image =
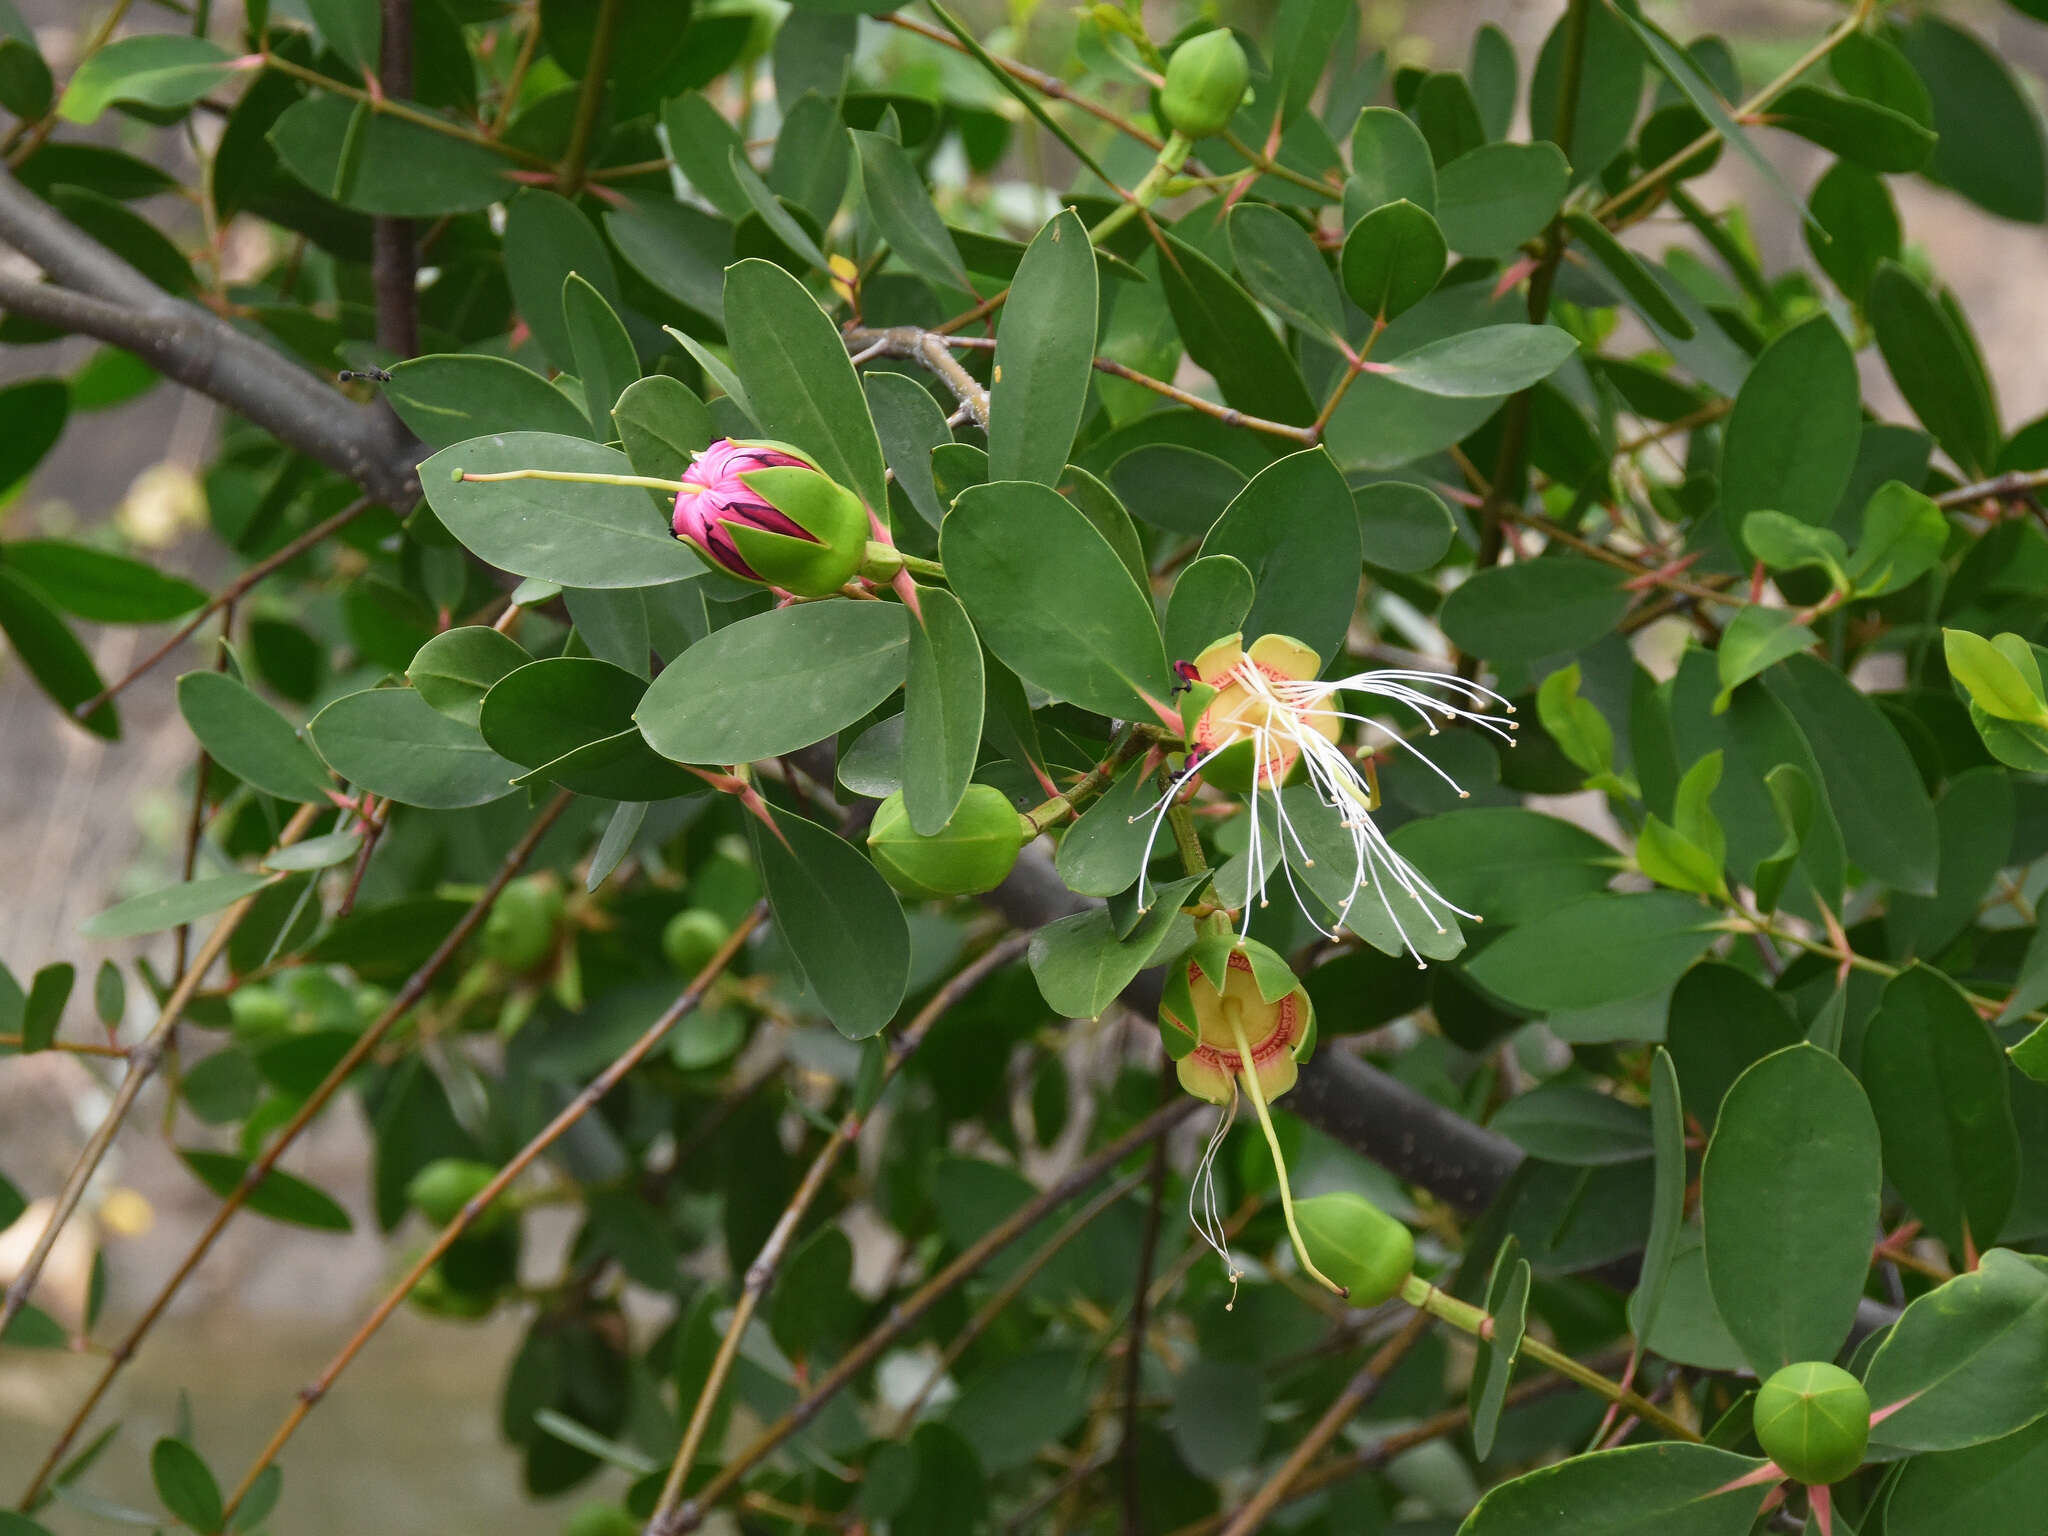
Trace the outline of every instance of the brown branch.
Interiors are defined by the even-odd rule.
[[[1961,506],[1986,499],[1997,500],[2027,496],[2048,485],[2048,469],[2008,472],[1983,480],[1959,486],[1934,497],[1935,504],[1943,508]]]
[[[403,361],[419,352],[416,229],[411,218],[379,216],[372,220],[372,282],[375,299],[377,344]],[[381,0],[382,23],[378,78],[384,93],[401,98],[410,97],[413,87],[412,0]]]
[[[167,998],[159,1018],[146,1037],[127,1053],[128,1069],[105,1114],[68,1174],[49,1220],[29,1256],[0,1302],[0,1335],[4,1335],[38,1281],[60,1233],[76,1209],[91,1178],[105,1156],[145,1083],[159,1066],[178,1023],[197,990],[199,981],[220,955],[260,893],[259,889],[228,907],[190,967]],[[283,829],[275,846],[286,847],[305,833],[321,806],[302,806]]]
[[[857,1106],[843,1116],[807,1169],[797,1189],[745,1273],[742,1291],[692,1411],[691,1416],[652,1517],[659,1522],[676,1506],[736,1356],[742,1335],[770,1286],[803,1217],[846,1148],[857,1138],[864,1118]],[[930,1028],[990,975],[1018,958],[1029,945],[1030,932],[1012,934],[960,969],[940,988],[892,1043],[878,1089],[886,1086],[920,1045]]]
[[[989,391],[952,355],[942,334],[910,325],[885,328],[849,327],[844,334],[847,346],[853,351],[914,361],[939,377],[949,388],[977,426],[986,429],[989,423]]]
[[[1249,415],[1226,405],[1221,405],[1108,358],[1098,357],[1092,360],[1095,369],[1151,390],[1180,404],[1205,413],[1230,426],[1239,426],[1313,446],[1320,435],[1316,429]]]
[[[225,1503],[224,1514],[231,1518],[263,1471],[273,1463],[295,1431],[338,1378],[425,1275],[511,1183],[623,1080],[695,1006],[767,915],[766,901],[757,904],[676,1000],[622,1055],[587,1085],[465,1205],[378,1304],[369,1317],[313,1381],[300,1391],[298,1399]]]
[[[1380,1388],[1388,1374],[1427,1330],[1427,1316],[1419,1311],[1361,1367],[1274,1474],[1231,1517],[1221,1536],[1250,1536],[1285,1499],[1291,1485],[1307,1470],[1309,1464]]]
[[[586,169],[605,92],[621,11],[620,0],[599,0],[569,142],[556,178],[556,191],[573,199],[582,189]]]
[[[1121,1466],[1120,1485],[1123,1536],[1143,1536],[1143,1507],[1137,1436],[1149,1300],[1162,1217],[1166,1165],[1164,1140],[1153,1145],[1148,1172],[1148,1197],[1132,1293],[1132,1302],[1128,1324],[1121,1411],[1121,1430],[1116,1451]],[[1159,1091],[1162,1103],[1169,1099],[1178,1084],[1161,1069]]]
[[[761,1433],[747,1448],[729,1460],[696,1497],[684,1502],[663,1521],[650,1522],[646,1536],[675,1536],[698,1529],[706,1517],[752,1469],[816,1416],[823,1407],[921,1319],[934,1304],[969,1277],[998,1252],[1030,1231],[1046,1215],[1090,1185],[1126,1156],[1169,1132],[1197,1108],[1199,1101],[1183,1095],[1080,1164],[984,1234],[890,1313],[886,1321],[845,1355],[819,1381],[812,1391]]]
[[[73,710],[75,718],[85,719],[163,660],[213,613],[229,606],[267,576],[340,530],[379,502],[367,496],[357,500],[249,568],[176,629],[159,647],[130,669],[128,673]]]
[[[110,1352],[106,1366],[31,1480],[19,1507],[29,1510],[112,1383],[230,1221],[297,1138],[378,1047],[393,1027],[420,1002],[430,987],[487,916],[493,904],[575,797],[563,790],[551,800],[501,862],[491,881],[436,949],[408,979],[395,996],[318,1085],[268,1147],[246,1171],[129,1332]]]

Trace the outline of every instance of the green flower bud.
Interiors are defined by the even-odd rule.
[[[729,926],[716,914],[702,908],[689,908],[675,914],[664,928],[661,940],[662,951],[675,971],[687,977],[695,977],[730,935]]]
[[[547,876],[531,876],[509,883],[496,900],[482,930],[482,949],[488,957],[510,970],[522,972],[533,969],[551,955],[563,906],[562,893]]]
[[[411,1304],[430,1315],[453,1320],[475,1320],[487,1316],[496,1307],[497,1299],[494,1295],[467,1292],[454,1288],[437,1265],[427,1270],[407,1298]]]
[[[1374,1306],[1395,1296],[1414,1268],[1414,1240],[1408,1228],[1363,1197],[1352,1192],[1335,1192],[1296,1202],[1295,1212],[1300,1230],[1318,1265],[1348,1291],[1352,1307]]]
[[[866,507],[853,492],[833,481],[807,456],[786,444],[719,439],[697,454],[684,472],[672,519],[673,532],[721,570],[801,596],[820,597],[835,593],[859,571],[868,554],[869,522]]]
[[[406,1190],[408,1202],[436,1227],[445,1226],[456,1218],[466,1204],[486,1187],[498,1171],[489,1165],[467,1159],[443,1158],[429,1164],[413,1177]],[[483,1213],[470,1230],[475,1233],[485,1231],[503,1219],[504,1211],[495,1205]]]
[[[1199,35],[1179,45],[1168,61],[1159,107],[1169,127],[1193,140],[1224,132],[1244,98],[1250,78],[1249,63],[1240,44],[1228,29],[1217,29]]]
[[[245,986],[231,993],[227,1001],[234,1034],[241,1039],[255,1041],[288,1031],[292,1027],[293,1011],[288,1001],[275,990],[261,986]]]
[[[1862,1463],[1869,1438],[1870,1402],[1863,1385],[1850,1373],[1828,1362],[1813,1361],[1792,1363],[1775,1372],[1760,1388],[1753,1410],[1754,1431],[1763,1450],[1791,1479],[1810,1485],[1829,1485],[1852,1475]]]
[[[989,785],[971,784],[955,814],[939,832],[928,837],[918,835],[911,826],[900,792],[887,797],[877,812],[867,839],[871,856],[889,884],[902,894],[918,898],[978,894],[993,889],[1012,870],[1024,840],[1024,821],[1002,792]]]

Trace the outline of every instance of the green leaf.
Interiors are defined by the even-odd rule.
[[[1687,771],[1677,787],[1673,825],[1652,814],[1647,816],[1636,846],[1637,861],[1646,874],[1663,886],[1726,899],[1726,847],[1724,834],[1707,802],[1722,776],[1723,754],[1718,748],[1704,756]]]
[[[1622,787],[1614,775],[1614,733],[1597,706],[1580,695],[1581,669],[1576,662],[1550,673],[1538,688],[1537,700],[1540,723],[1566,757],[1588,777],[1588,782],[1603,787]]]
[[[1990,1536],[2022,1536],[2039,1521],[2041,1488],[2048,1485],[2048,1422],[2038,1420],[2025,1429],[1987,1443],[1953,1452],[1917,1455],[1906,1463],[1890,1486],[1884,1509],[1884,1529],[1890,1536],[1946,1536],[1961,1530]]]
[[[1888,260],[1880,263],[1870,281],[1866,309],[1888,371],[1915,415],[1954,460],[1971,474],[1987,472],[1994,456],[1999,435],[1995,411],[1982,376],[1952,318],[1930,292],[1900,264]]]
[[[716,436],[707,407],[687,385],[669,375],[652,375],[629,385],[612,408],[611,420],[635,473],[653,478],[680,479],[695,453],[704,449]],[[651,493],[671,507],[672,500],[657,492]]]
[[[1532,136],[1570,144],[1576,184],[1595,178],[1627,143],[1641,105],[1645,59],[1642,47],[1619,14],[1608,5],[1589,6],[1581,19],[1584,31],[1578,71],[1577,104],[1567,139],[1560,139],[1560,96],[1567,53],[1572,44],[1570,18],[1563,15],[1545,38],[1529,81],[1529,118]]]
[[[1299,221],[1270,204],[1243,203],[1228,215],[1227,230],[1233,263],[1249,292],[1294,327],[1319,338],[1342,337],[1343,313],[1340,296],[1326,260]]]
[[[1880,103],[1797,84],[1773,98],[1764,115],[1765,122],[1806,139],[1871,170],[1886,173],[1910,172],[1924,166],[1936,145],[1935,135],[1910,117]]]
[[[168,1437],[155,1441],[150,1460],[152,1480],[159,1498],[175,1518],[196,1532],[213,1533],[220,1531],[224,1520],[222,1496],[213,1475],[200,1455],[182,1440]]]
[[[23,381],[0,390],[0,417],[9,423],[8,435],[0,444],[0,493],[9,492],[41,463],[58,441],[71,411],[70,392],[62,380],[43,378]],[[22,546],[9,544],[8,551]]]
[[[1807,248],[1815,261],[1853,303],[1864,304],[1870,281],[1881,261],[1898,259],[1902,248],[1899,218],[1885,179],[1852,164],[1838,161],[1815,185],[1809,197],[1811,220],[1806,231]]]
[[[1193,940],[1192,926],[1178,909],[1197,885],[1209,877],[1202,874],[1147,889],[1151,904],[1126,938],[1119,938],[1110,910],[1099,908],[1055,921],[1034,933],[1029,948],[1029,964],[1046,1004],[1064,1018],[1097,1018],[1141,971]]]
[[[1624,246],[1600,222],[1581,210],[1572,210],[1564,218],[1572,237],[1600,266],[1648,321],[1682,340],[1690,340],[1696,332],[1692,321],[1667,291],[1660,280],[1642,260]]]
[[[1255,597],[1244,623],[1247,642],[1269,632],[1294,636],[1328,662],[1340,653],[1357,599],[1360,563],[1356,516],[1349,488],[1326,450],[1319,447],[1296,452],[1267,465],[1233,500],[1201,544],[1201,557],[1228,555],[1241,562],[1253,577]]]
[[[543,480],[455,481],[455,471],[479,475],[533,467],[571,473],[628,474],[632,467],[623,454],[581,438],[535,432],[509,432],[471,439],[440,451],[420,466],[421,483],[431,508],[449,532],[480,558],[511,573],[572,587],[601,588],[659,585],[701,573],[703,564],[673,535],[664,516],[637,487]]]
[[[1414,203],[1402,200],[1374,209],[1351,226],[1344,243],[1340,266],[1346,293],[1368,315],[1383,324],[1427,297],[1442,276],[1447,252],[1444,237],[1431,214]]]
[[[24,122],[32,122],[47,115],[55,99],[54,79],[31,34],[24,36],[9,34],[0,22],[0,105]]]
[[[1207,532],[1248,482],[1240,468],[1206,452],[1172,443],[1144,444],[1117,459],[1109,471],[1110,484],[1136,518],[1168,531],[1200,537]]]
[[[348,63],[364,73],[374,73],[379,67],[382,36],[382,14],[377,0],[306,0],[307,9],[322,38]]]
[[[724,270],[733,262],[737,237],[730,224],[690,204],[644,200],[605,213],[604,227],[619,255],[647,282],[688,309],[722,325]]]
[[[41,691],[68,714],[102,691],[102,681],[89,655],[64,622],[39,593],[0,565],[0,632]],[[85,728],[105,739],[119,739],[119,718],[111,701],[98,707],[83,723]]]
[[[1604,888],[1616,871],[1617,855],[1608,844],[1570,821],[1520,807],[1501,806],[1457,810],[1405,823],[1390,838],[1394,849],[1427,873],[1432,883],[1458,906],[1480,914],[1489,926],[1520,924]]]
[[[503,758],[533,771],[520,779],[542,778],[583,794],[618,801],[649,801],[673,798],[701,787],[701,780],[653,752],[633,721],[647,686],[642,678],[605,660],[579,657],[553,657],[523,665],[496,682],[483,699],[477,724],[486,743]]]
[[[732,764],[776,756],[808,746],[861,719],[904,683],[908,661],[908,612],[897,604],[836,601],[796,605],[748,617],[711,633],[669,664],[648,689],[634,718],[651,746],[664,757],[686,764]]]
[[[1846,595],[1850,586],[1847,574],[1848,550],[1844,540],[1830,529],[1814,526],[1779,511],[1763,510],[1750,512],[1741,522],[1741,538],[1751,554],[1773,570],[1789,570],[1815,566],[1826,571],[1832,587]]]
[[[1199,557],[1182,568],[1169,597],[1163,626],[1167,655],[1174,660],[1191,660],[1209,645],[1231,633],[1243,631],[1254,600],[1255,586],[1251,573],[1242,561],[1230,555],[1211,555]]]
[[[1495,660],[1518,660],[1579,651],[1610,631],[1627,609],[1631,596],[1621,588],[1621,572],[1575,556],[1553,556],[1482,569],[1453,590],[1438,616],[1445,633],[1460,650]]]
[[[1507,1390],[1523,1342],[1532,1275],[1529,1261],[1518,1256],[1518,1243],[1511,1235],[1496,1254],[1483,1305],[1493,1324],[1489,1335],[1479,1340],[1466,1396],[1475,1454],[1482,1461],[1491,1455]]]
[[[1701,1204],[1708,1280],[1721,1318],[1759,1376],[1792,1362],[1833,1359],[1852,1323],[1870,1261],[1882,1184],[1879,1130],[1861,1088],[1840,1061],[1811,1045],[1799,1044],[1769,1055],[1741,1075],[1725,1095],[1703,1167]]]
[[[1033,239],[1019,267],[1000,317],[995,356],[997,375],[989,400],[989,479],[1056,484],[1065,467],[1089,392],[1097,324],[1097,271],[1086,228],[1072,210],[1065,210],[1046,223]]]
[[[774,238],[782,243],[799,260],[821,271],[828,269],[830,263],[817,243],[754,170],[741,146],[733,145],[728,148],[728,170],[750,208]]]
[[[729,156],[734,147],[744,152],[744,141],[726,117],[699,91],[692,90],[664,104],[662,114],[667,143],[676,164],[692,187],[731,221],[738,222],[752,209],[731,168]]]
[[[1508,1002],[1538,1012],[1586,1009],[1659,992],[1672,984],[1713,941],[1712,915],[1692,898],[1671,891],[1636,894],[1595,894],[1555,909],[1506,933],[1469,962],[1466,968],[1478,983]]]
[[[485,355],[445,354],[405,360],[394,365],[383,395],[409,430],[433,447],[445,449],[469,438],[506,431],[527,431],[579,437],[589,433],[589,424],[554,384],[515,362]]]
[[[0,562],[37,589],[40,594],[65,611],[92,622],[123,624],[162,623],[190,612],[207,601],[204,590],[183,579],[160,571],[140,561],[60,540],[20,540],[0,544]]]
[[[1988,763],[1950,776],[1935,810],[1941,852],[1933,897],[1893,896],[1885,922],[1893,956],[1936,956],[1978,917],[1979,906],[2010,859],[2017,819],[2013,777]]]
[[[330,766],[357,787],[404,804],[438,811],[486,804],[510,793],[518,767],[491,751],[474,729],[438,712],[411,688],[385,688],[356,692],[333,701],[306,728],[317,750]]]
[[[1488,1122],[1490,1128],[1507,1137],[1531,1157],[1571,1166],[1593,1167],[1640,1161],[1654,1155],[1650,1121],[1642,1109],[1581,1084],[1552,1081],[1507,1100]]]
[[[937,286],[974,291],[958,251],[911,158],[897,142],[878,133],[850,130],[860,165],[865,209],[896,254],[913,270]]]
[[[1928,174],[1996,216],[2039,224],[2048,214],[2048,155],[2037,109],[2002,60],[1975,35],[1933,15],[1920,15],[1895,36],[1931,99],[1936,142]]]
[[[204,37],[171,33],[125,37],[106,44],[88,56],[75,71],[58,106],[58,115],[68,122],[89,126],[112,104],[127,103],[166,109],[189,106],[234,74],[232,54]]]
[[[386,113],[365,112],[358,127],[354,104],[340,97],[314,94],[286,110],[271,127],[267,138],[286,169],[320,198],[329,198],[343,181],[345,150],[353,172],[339,201],[352,210],[375,215],[428,218],[480,210],[504,199],[512,188],[510,159],[469,140],[452,137]]]
[[[1126,768],[1061,837],[1056,857],[1057,872],[1069,889],[1083,896],[1110,897],[1126,891],[1137,881],[1151,825],[1145,813],[1156,805],[1160,791],[1142,762]]]
[[[1996,719],[2048,726],[2048,702],[2043,701],[2041,681],[2029,649],[2014,653],[2026,657],[2026,671],[2018,660],[1990,641],[1970,631],[1945,628],[1943,634],[1945,661],[1953,679],[1964,688],[1974,706]]]
[[[1932,499],[1894,479],[1877,488],[1864,508],[1861,535],[1848,574],[1858,598],[1878,596],[1909,586],[1939,562],[1950,532],[1946,518]]]
[[[1826,527],[1847,485],[1856,460],[1861,431],[1861,392],[1851,349],[1830,317],[1821,313],[1780,335],[1758,358],[1743,383],[1726,430],[1721,465],[1721,507],[1731,536],[1747,541],[1746,520],[1751,512],[1767,508],[1806,524]]]
[[[257,1183],[246,1201],[247,1209],[275,1220],[319,1231],[348,1232],[354,1228],[347,1211],[323,1190],[274,1167]],[[224,1198],[241,1185],[253,1161],[242,1156],[191,1148],[179,1148],[176,1155],[217,1196]]]
[[[1394,362],[1369,365],[1371,369],[1422,393],[1459,398],[1488,398],[1515,393],[1551,375],[1575,353],[1578,343],[1568,332],[1548,325],[1505,324],[1484,326],[1415,349]]]
[[[1914,1300],[1890,1331],[1863,1374],[1874,1410],[1893,1410],[1872,1424],[1872,1449],[1894,1454],[1955,1450],[1999,1439],[2048,1416],[2048,1267],[2041,1258],[1994,1249],[1984,1254],[1978,1269],[1958,1276]]]
[[[361,835],[353,831],[320,835],[266,854],[261,861],[264,868],[276,872],[304,872],[332,867],[353,857],[361,843]]]
[[[744,386],[752,415],[766,435],[804,449],[828,475],[856,492],[875,511],[887,506],[883,456],[867,404],[839,333],[800,282],[772,263],[750,258],[728,269],[725,286],[725,319],[735,367]]]
[[[873,865],[854,847],[821,827],[795,816],[774,812],[779,838],[750,823],[755,853],[777,927],[823,1010],[841,1034],[858,1041],[879,1033],[893,1017],[907,986],[910,962],[909,930],[896,896]]]
[[[984,684],[981,647],[972,624],[957,598],[943,588],[927,587],[920,590],[921,621],[914,617],[909,627],[909,655],[905,688],[903,790],[905,807],[915,833],[930,837],[943,829],[959,805],[974,771],[982,735]]]
[[[1404,199],[1434,213],[1436,206],[1437,175],[1426,139],[1410,117],[1394,108],[1375,106],[1362,110],[1351,134],[1351,189],[1355,189],[1361,206],[1369,209]]]
[[[1504,256],[1548,226],[1557,213],[1571,182],[1570,165],[1556,144],[1493,143],[1474,148],[1441,167],[1437,174],[1437,198],[1433,213],[1451,250],[1470,256]]]
[[[177,693],[179,709],[208,754],[239,778],[268,795],[303,804],[325,804],[333,786],[324,764],[287,721],[243,684],[225,673],[203,671],[186,674],[178,680]]]
[[[24,1054],[31,1054],[48,1048],[55,1036],[75,982],[76,968],[68,963],[54,963],[40,968],[35,974],[22,1007],[18,1030],[22,1040],[21,1049]]]
[[[1323,804],[1310,786],[1299,786],[1282,792],[1291,836],[1281,840],[1294,879],[1313,893],[1334,915],[1344,912],[1343,927],[1386,955],[1401,956],[1411,945],[1420,959],[1451,959],[1462,951],[1466,942],[1459,922],[1438,904],[1425,905],[1416,895],[1390,881],[1373,882],[1369,874],[1361,886],[1350,839],[1338,808]]]
[[[1918,1217],[1957,1257],[1992,1246],[2012,1205],[2019,1181],[2021,1149],[2012,1111],[2008,1070],[1997,1038],[1946,976],[1916,964],[1888,982],[1879,1009],[1868,1025],[1862,1048],[1861,1075],[1882,1137],[1885,1173]]]
[[[434,710],[465,725],[475,727],[483,697],[500,678],[534,659],[507,635],[487,626],[464,626],[441,632],[426,643],[416,654],[405,675],[413,687]]]
[[[1161,639],[1150,603],[1108,542],[1071,503],[1047,487],[1025,482],[996,482],[963,491],[940,530],[941,557],[952,585],[990,651],[1016,673],[1060,698],[1117,719],[1152,718],[1171,690]]]
[[[104,940],[129,938],[178,926],[225,908],[271,883],[275,876],[237,873],[203,878],[130,898],[83,921],[78,930],[82,937]]]
[[[1819,637],[1788,610],[1752,605],[1741,608],[1723,631],[1715,656],[1721,688],[1712,708],[1718,714],[1725,711],[1736,688],[1787,657],[1818,645]]]
[[[1189,358],[1212,375],[1224,399],[1236,408],[1293,424],[1309,424],[1318,413],[1295,361],[1248,294],[1206,255],[1168,234],[1159,262],[1161,286]]]
[[[613,405],[640,374],[635,348],[624,326],[600,292],[580,274],[572,272],[566,276],[560,298],[573,359],[573,369],[581,383],[593,436],[601,441],[610,439]]]
[[[896,482],[919,515],[936,529],[946,513],[933,475],[933,449],[953,442],[952,432],[938,403],[920,382],[903,374],[871,369],[862,376],[862,383],[889,468]]]
[[[1826,798],[1840,827],[1847,854],[1868,873],[1901,890],[1918,895],[1932,894],[1939,861],[1939,839],[1935,814],[1910,753],[1885,715],[1839,671],[1811,655],[1792,655],[1765,676],[1765,687],[1784,705],[1806,735],[1822,776]]]
[[[1458,1536],[1686,1536],[1746,1536],[1761,1507],[1769,1485],[1742,1482],[1768,1463],[1711,1446],[1673,1442],[1633,1446],[1573,1457],[1492,1488],[1458,1529]]]
[[[1456,535],[1456,526],[1444,501],[1427,487],[1395,481],[1380,481],[1357,487],[1353,493],[1363,557],[1367,564],[1402,573],[1414,573],[1431,569],[1446,555]]]
[[[1652,1135],[1655,1164],[1655,1180],[1652,1215],[1639,1280],[1630,1300],[1630,1321],[1637,1338],[1631,1361],[1638,1361],[1646,1343],[1653,1335],[1675,1260],[1690,1180],[1685,1141],[1686,1128],[1677,1070],[1671,1054],[1662,1046],[1652,1052],[1651,1065]],[[1633,1379],[1633,1369],[1623,1379]]]

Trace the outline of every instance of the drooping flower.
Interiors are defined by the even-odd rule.
[[[1314,1010],[1305,990],[1279,953],[1257,942],[1214,939],[1199,944],[1170,972],[1161,1005],[1162,1034],[1184,1090],[1219,1106],[1231,1102],[1242,1072],[1248,1064],[1269,1101],[1291,1090],[1297,1079],[1297,1063],[1313,1049]]]
[[[824,474],[813,461],[784,443],[718,439],[696,454],[684,472],[672,519],[673,532],[717,567],[744,580],[763,583],[800,596],[826,596],[838,590],[859,571],[866,552],[869,519],[859,497]]]
[[[1269,865],[1278,862],[1295,894],[1294,864],[1311,871],[1317,863],[1311,841],[1338,859],[1344,881],[1327,934],[1345,926],[1358,895],[1368,890],[1392,922],[1401,944],[1421,962],[1421,955],[1409,926],[1418,912],[1441,934],[1446,916],[1480,919],[1449,901],[1393,847],[1371,816],[1380,803],[1370,768],[1371,741],[1354,756],[1341,744],[1348,722],[1378,732],[1382,742],[1413,754],[1462,796],[1467,793],[1403,733],[1385,721],[1342,708],[1345,692],[1384,699],[1415,716],[1432,736],[1443,722],[1466,721],[1512,744],[1512,705],[1492,690],[1452,675],[1413,669],[1379,669],[1325,680],[1315,651],[1291,637],[1269,633],[1246,647],[1235,633],[1207,647],[1182,673],[1189,685],[1181,704],[1188,759],[1157,806],[1145,860],[1174,801],[1197,779],[1248,797],[1250,816],[1247,854],[1256,892],[1245,899],[1240,931],[1248,934],[1253,906],[1265,904],[1264,883]],[[1303,830],[1284,790],[1299,783],[1324,810],[1335,813],[1341,841]],[[1303,900],[1303,910],[1316,922],[1315,906]]]

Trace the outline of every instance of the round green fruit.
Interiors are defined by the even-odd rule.
[[[496,1175],[497,1170],[489,1165],[467,1159],[445,1158],[430,1163],[412,1178],[406,1190],[408,1202],[436,1226],[444,1226],[455,1219],[467,1203],[484,1189]],[[495,1207],[482,1215],[473,1230],[484,1230],[498,1213]]]
[[[690,908],[676,913],[665,926],[661,940],[663,953],[671,965],[680,975],[695,977],[730,935],[730,928],[717,914],[701,908]]]
[[[1002,792],[990,785],[972,784],[951,819],[935,835],[921,836],[912,827],[900,793],[890,795],[877,811],[867,839],[872,858],[890,885],[904,895],[921,898],[978,894],[995,888],[1014,867],[1024,839],[1024,821]]]
[[[431,1315],[453,1320],[475,1320],[486,1316],[496,1307],[497,1297],[490,1295],[468,1293],[451,1286],[437,1265],[428,1269],[410,1293],[408,1299],[414,1306]]]
[[[1753,1409],[1754,1431],[1763,1450],[1790,1478],[1808,1485],[1829,1485],[1852,1475],[1862,1463],[1869,1439],[1870,1403],[1863,1385],[1850,1373],[1830,1363],[1813,1361],[1788,1364],[1768,1378],[1759,1390]]]
[[[1296,1219],[1314,1261],[1338,1284],[1347,1288],[1351,1306],[1374,1306],[1393,1297],[1414,1269],[1414,1240],[1407,1227],[1358,1194],[1339,1191],[1295,1202]]]
[[[1219,134],[1228,127],[1246,92],[1250,76],[1249,63],[1241,45],[1228,29],[1216,29],[1182,42],[1169,59],[1160,98],[1160,110],[1171,129],[1193,140]]]
[[[293,1011],[288,1001],[274,989],[261,986],[243,986],[229,995],[228,1006],[234,1034],[245,1039],[257,1039],[288,1031],[293,1023]]]
[[[563,907],[561,892],[547,876],[532,876],[512,882],[501,892],[484,925],[481,945],[486,956],[510,970],[524,972],[539,966],[552,952]]]

